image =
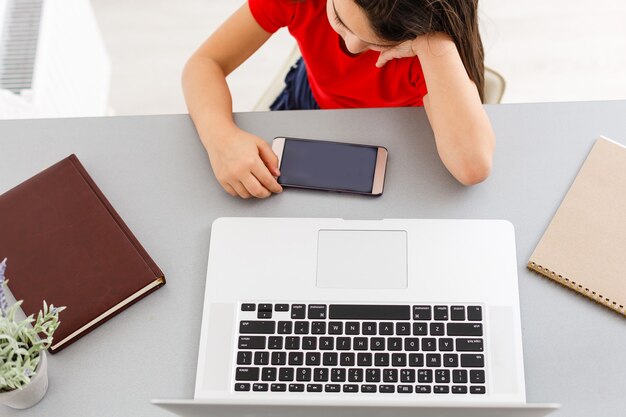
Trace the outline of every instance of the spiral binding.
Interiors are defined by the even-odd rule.
[[[626,309],[623,305],[606,297],[567,278],[531,261],[526,265],[529,269],[539,274],[555,281],[566,287],[575,291],[580,294],[597,302],[598,303],[611,309],[622,315],[626,316]]]

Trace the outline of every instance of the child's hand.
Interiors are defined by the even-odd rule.
[[[267,198],[273,193],[280,193],[282,189],[275,177],[279,177],[278,159],[267,142],[258,137],[237,128],[229,135],[221,140],[214,140],[207,149],[213,170],[218,181],[227,192],[233,196],[239,196],[245,199],[252,197]]]
[[[432,33],[417,37],[413,40],[405,41],[392,47],[386,49],[382,49],[375,67],[382,67],[388,62],[393,59],[403,58],[417,56],[421,57],[428,52],[436,56],[440,56],[451,50],[455,50],[455,46],[453,41],[447,34],[441,33]]]

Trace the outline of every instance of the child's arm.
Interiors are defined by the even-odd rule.
[[[188,109],[203,144],[208,153],[214,173],[220,183],[229,194],[246,198],[253,196],[263,198],[283,190],[274,177],[279,175],[276,156],[269,145],[262,139],[240,129],[235,125],[232,115],[232,100],[225,78],[267,41],[271,35],[261,28],[252,15],[246,3],[215,31],[192,56],[185,65],[182,78],[183,90]]]
[[[382,52],[377,65],[382,66],[390,59],[417,55],[420,61],[429,93],[424,98],[424,105],[435,136],[437,148],[443,163],[455,178],[464,185],[472,185],[483,181],[489,176],[492,164],[492,158],[495,146],[495,135],[481,101],[476,85],[470,80],[454,43],[448,35],[438,33],[420,37],[408,44],[402,44],[395,48]]]

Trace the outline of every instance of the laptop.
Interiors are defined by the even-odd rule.
[[[514,229],[510,222],[495,220],[442,220],[390,219],[370,221],[314,218],[218,218],[212,226],[194,400],[160,399],[151,402],[181,416],[354,416],[365,417],[391,413],[395,416],[493,416],[518,417],[543,416],[560,407],[556,404],[526,404]]]

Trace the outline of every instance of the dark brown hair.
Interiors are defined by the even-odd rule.
[[[482,101],[484,97],[484,52],[478,26],[478,0],[354,0],[356,4],[364,10],[374,31],[380,38],[390,41],[399,42],[413,39],[419,36],[431,33],[442,32],[448,35],[453,39],[469,77],[476,85]]]

